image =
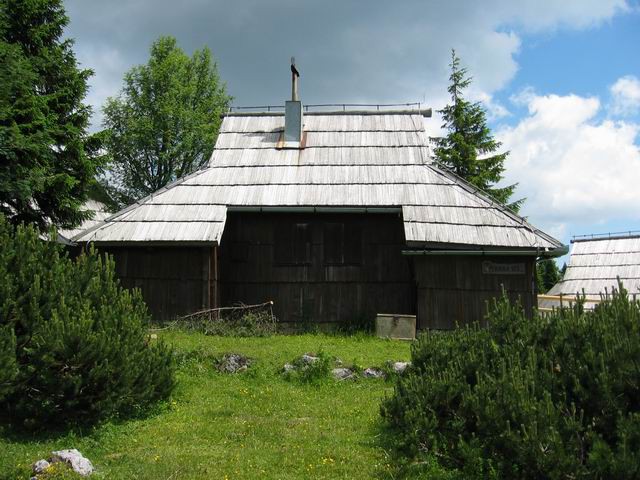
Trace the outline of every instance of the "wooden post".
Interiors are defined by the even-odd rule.
[[[210,308],[209,288],[208,287],[210,274],[209,270],[208,249],[205,247],[201,249],[202,253],[201,259],[202,271],[201,280],[202,278],[202,284],[201,306],[202,310]]]
[[[218,282],[219,278],[218,267],[218,247],[214,246],[209,249],[209,304],[208,308],[219,308],[219,303]]]

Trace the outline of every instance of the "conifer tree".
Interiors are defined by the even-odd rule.
[[[509,152],[495,153],[502,145],[494,139],[486,122],[485,112],[480,103],[465,100],[463,96],[464,91],[470,84],[472,79],[467,75],[467,69],[460,66],[460,60],[452,49],[450,84],[448,88],[452,103],[438,111],[442,116],[445,123],[441,126],[449,133],[444,137],[434,138],[436,146],[434,151],[437,162],[468,182],[492,196],[497,201],[508,206],[515,211],[519,210],[522,200],[507,204],[517,184],[499,188],[495,186],[503,177],[504,162]]]
[[[43,241],[39,232],[32,226],[11,226],[0,213],[0,421],[32,427],[70,422],[75,423],[93,423],[115,414],[125,414],[169,395],[174,385],[173,353],[163,343],[149,340],[147,330],[150,315],[139,291],[122,289],[117,279],[113,260],[91,249],[73,259],[69,258],[63,246],[54,240]],[[56,239],[55,231],[48,237]]]
[[[17,366],[16,351],[15,336],[12,330],[8,325],[0,326],[0,403],[12,390],[12,385],[17,373]]]
[[[92,181],[96,170],[94,163],[84,152],[84,142],[91,108],[83,103],[91,70],[79,68],[72,49],[72,40],[62,40],[63,31],[69,20],[65,13],[61,0],[1,0],[0,5],[0,212],[16,224],[22,222],[33,223],[45,230],[50,223],[66,229],[75,226],[90,215],[80,209],[87,197],[87,189]]]
[[[550,290],[553,286],[561,280],[562,275],[556,263],[553,259],[545,259],[536,264],[537,281],[539,293],[545,293]]]

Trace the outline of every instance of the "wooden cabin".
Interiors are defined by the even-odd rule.
[[[619,289],[618,281],[622,282],[623,286],[632,298],[640,298],[640,231],[630,232],[586,235],[574,237],[571,241],[572,245],[570,259],[562,279],[545,294],[538,297],[538,306],[543,310],[549,310],[555,307],[565,306],[575,300],[577,295],[584,296],[586,301],[585,308],[593,308],[605,296],[615,290]]]
[[[373,317],[377,313],[417,314],[418,328],[445,328],[483,318],[486,301],[505,290],[530,310],[535,304],[535,262],[538,257],[564,254],[564,246],[456,176],[434,165],[425,126],[430,110],[305,111],[297,99],[286,102],[285,112],[228,113],[224,118],[209,164],[73,237],[76,242],[94,244],[115,256],[118,274],[125,286],[140,288],[155,318],[167,320],[205,308],[274,300],[274,312],[280,321],[291,325],[310,322],[327,325]]]

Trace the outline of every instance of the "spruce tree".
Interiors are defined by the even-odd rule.
[[[448,89],[452,103],[438,111],[442,116],[444,121],[442,126],[448,133],[446,137],[433,138],[436,146],[434,151],[437,162],[468,182],[487,193],[499,202],[508,206],[515,211],[519,210],[522,200],[507,204],[517,184],[499,188],[494,186],[503,178],[504,162],[509,152],[495,153],[502,145],[494,139],[486,122],[486,114],[480,103],[465,100],[463,96],[464,91],[470,84],[472,80],[467,74],[467,69],[461,66],[454,49],[452,51],[450,85]]]
[[[95,165],[84,153],[84,143],[91,108],[82,103],[88,88],[87,81],[92,71],[79,68],[72,49],[72,40],[62,39],[64,29],[68,22],[61,0],[1,0],[0,10],[0,211],[15,224],[22,222],[33,223],[44,229],[52,223],[66,229],[75,226],[90,215],[80,209],[87,197],[87,189],[94,177]]]
[[[545,259],[536,264],[536,268],[538,288],[539,293],[546,293],[557,283],[562,279],[562,275],[556,263],[553,259]]]

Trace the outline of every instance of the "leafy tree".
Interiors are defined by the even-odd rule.
[[[460,66],[460,60],[452,49],[450,84],[448,91],[451,96],[452,103],[438,111],[443,117],[444,123],[442,127],[448,131],[447,136],[433,139],[436,145],[434,152],[438,163],[487,193],[500,203],[507,204],[517,184],[499,188],[494,186],[503,178],[504,162],[509,152],[494,154],[502,144],[494,139],[487,125],[485,111],[479,102],[473,103],[463,99],[463,92],[470,84],[472,79],[467,76],[467,69]],[[522,200],[507,205],[514,211],[518,210],[523,201]]]
[[[35,223],[43,230],[51,223],[66,228],[75,226],[87,217],[87,213],[79,210],[87,196],[87,189],[94,177],[96,165],[84,152],[84,142],[91,108],[82,103],[87,91],[87,81],[92,72],[78,67],[72,48],[73,42],[61,38],[68,21],[61,0],[1,0],[0,10],[0,212],[16,224],[22,222]]]
[[[561,280],[562,275],[556,263],[553,259],[546,259],[537,263],[536,267],[537,281],[538,289],[539,293],[545,293],[550,290],[553,286]]]
[[[207,48],[195,52],[191,58],[178,47],[175,37],[161,37],[152,44],[148,63],[133,68],[125,74],[123,87],[119,97],[108,99],[104,109],[104,147],[110,162],[110,170],[104,177],[104,182],[116,200],[123,204],[130,203],[201,167],[207,162],[213,148],[221,122],[221,114],[227,109],[231,99],[219,77],[216,64]]]

